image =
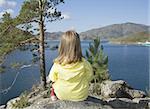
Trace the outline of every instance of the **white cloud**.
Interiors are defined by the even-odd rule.
[[[66,20],[71,19],[71,17],[67,14],[62,14],[61,16]]]
[[[3,7],[8,8],[6,7],[10,8],[14,8],[17,4],[17,2],[8,0],[0,0],[0,7]]]
[[[8,10],[4,10],[3,12],[0,12],[0,18],[2,18],[4,13],[8,12],[9,13],[10,13],[12,17],[14,13],[14,10],[10,9],[6,9]]]
[[[0,7],[3,3],[4,5],[5,0],[0,0]]]

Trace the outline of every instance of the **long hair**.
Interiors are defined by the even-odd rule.
[[[81,47],[79,34],[76,32],[71,30],[66,32],[62,35],[58,51],[59,53],[58,57],[53,61],[60,64],[69,64],[81,61],[82,59],[82,52]]]

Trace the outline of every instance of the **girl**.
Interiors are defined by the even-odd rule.
[[[88,96],[88,93],[89,83],[91,80],[93,75],[93,71],[91,66],[90,63],[83,58],[81,48],[79,34],[74,31],[67,31],[62,35],[58,51],[59,51],[59,55],[58,56],[54,61],[54,63],[48,76],[48,81],[50,81],[50,79],[53,83],[54,81],[53,86],[51,93],[51,96],[52,100],[56,100],[54,99],[55,97],[53,91],[54,91],[58,99],[62,100],[79,101],[85,100]]]

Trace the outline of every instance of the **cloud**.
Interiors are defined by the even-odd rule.
[[[14,13],[14,10],[10,9],[6,9],[8,10],[4,10],[3,12],[0,12],[0,18],[2,18],[4,13],[8,12],[9,13],[10,13],[12,17]]]
[[[0,0],[0,7],[10,8],[14,8],[17,4],[17,2],[8,0]]]
[[[71,19],[71,17],[67,14],[62,14],[61,16],[66,20]]]

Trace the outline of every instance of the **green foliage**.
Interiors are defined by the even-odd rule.
[[[29,33],[21,30],[16,27],[17,26],[16,22],[16,18],[12,18],[9,13],[5,12],[7,13],[3,14],[3,16],[1,20],[0,27],[0,57],[1,57],[13,50],[16,46],[17,48],[20,42],[32,37],[33,36]]]
[[[28,30],[32,28],[35,32],[36,30],[38,34],[39,32],[39,27],[35,26],[37,27],[34,26],[34,30],[32,24],[30,23],[34,23],[32,22],[39,24],[41,24],[41,21],[45,21],[46,20],[51,22],[62,19],[61,14],[61,12],[57,10],[56,6],[60,4],[60,3],[64,3],[64,1],[62,0],[25,0],[23,4],[20,11],[19,15],[17,16],[17,20],[21,23],[19,24],[23,24],[22,27],[23,28],[26,30]]]
[[[0,50],[0,56],[2,56],[11,51],[14,47],[15,46],[11,43],[3,43],[5,42],[1,43]]]
[[[27,97],[27,93],[25,92],[19,97],[21,98],[14,103],[12,103],[12,106],[15,108],[19,108],[20,109],[30,106],[31,103],[28,101],[30,99]]]
[[[105,55],[103,51],[103,47],[104,46],[100,45],[100,39],[98,36],[97,38],[93,40],[93,42],[89,44],[89,48],[86,52],[86,56],[88,60],[91,64],[93,68],[94,73],[94,77],[93,82],[96,83],[100,83],[104,80],[105,80],[109,79],[108,70],[108,56]]]

